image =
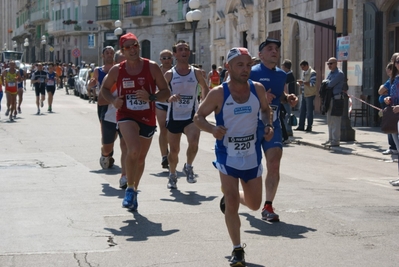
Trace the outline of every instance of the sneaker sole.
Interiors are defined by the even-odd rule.
[[[279,222],[280,221],[279,218],[270,218],[272,219],[268,218],[262,217],[262,221],[263,220],[270,222]]]
[[[231,263],[230,266],[233,267],[245,267],[246,266],[245,262],[238,262],[236,263]]]

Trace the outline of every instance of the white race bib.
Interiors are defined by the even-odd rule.
[[[177,104],[178,107],[181,108],[189,108],[191,107],[190,104],[193,100],[193,96],[191,95],[183,95],[179,96],[182,98],[180,100]]]
[[[278,110],[278,106],[274,105],[270,105],[273,111],[273,122],[277,120],[279,118],[277,110]]]
[[[148,102],[140,100],[137,99],[135,95],[131,94],[127,94],[126,97],[126,105],[128,109],[133,110],[145,110],[150,108],[150,106]]]
[[[44,79],[42,78],[40,78],[39,81],[40,83],[44,83]]]
[[[10,87],[15,87],[16,85],[16,83],[14,82],[9,82],[8,85]]]
[[[230,157],[244,157],[252,154],[255,153],[255,135],[248,135],[250,136],[240,137],[228,137],[228,139],[227,152]]]
[[[54,86],[55,84],[54,80],[48,80],[47,83],[48,86]]]

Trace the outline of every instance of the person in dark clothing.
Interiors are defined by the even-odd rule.
[[[282,65],[282,70],[283,70],[287,73],[286,80],[286,87],[285,89],[286,93],[296,95],[296,81],[291,69],[292,63],[289,59],[285,59]],[[285,115],[289,115],[282,118],[281,115],[282,115],[280,112],[280,118],[284,124],[286,131],[286,136],[293,136],[293,132],[292,127],[288,122],[288,120],[291,114],[291,107],[288,103],[284,103],[286,104],[283,104],[285,109]],[[285,141],[284,136],[284,131],[283,134],[283,141]]]

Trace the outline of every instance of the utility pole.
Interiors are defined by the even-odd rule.
[[[348,116],[348,106],[349,98],[345,91],[344,96],[344,110],[341,123],[341,140],[344,141],[355,141],[355,131],[351,126],[351,122]],[[343,37],[348,36],[348,0],[344,0],[343,17],[343,26],[342,33]],[[342,63],[342,70],[344,74],[345,78],[344,85],[344,90],[348,90],[347,77],[347,60],[343,60]]]

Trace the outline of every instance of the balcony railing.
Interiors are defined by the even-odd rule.
[[[32,23],[36,23],[49,21],[49,13],[48,11],[40,10],[39,11],[33,12],[32,12],[30,16],[30,20]]]
[[[65,26],[67,25],[64,25],[62,20],[58,20],[56,21],[52,21],[48,22],[48,31],[49,33],[53,33],[63,31],[65,31]]]
[[[106,5],[104,6],[97,6],[96,9],[96,20],[98,21],[102,21],[119,20],[123,18],[123,5]]]
[[[152,13],[153,7],[153,0],[140,0],[142,1],[137,1],[125,2],[124,7],[124,17],[146,17],[151,16],[154,14]]]

